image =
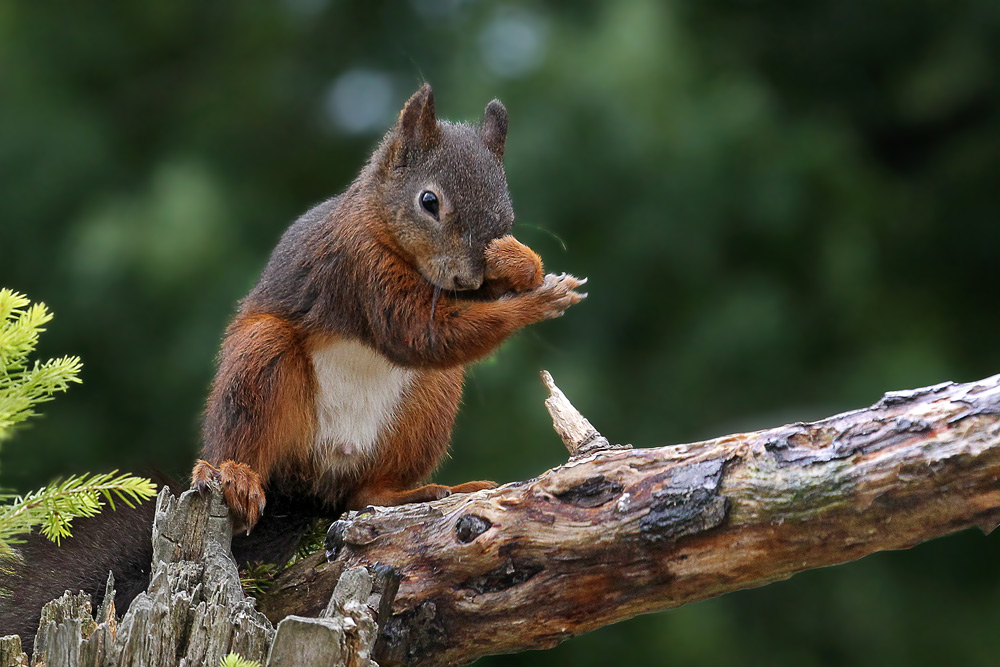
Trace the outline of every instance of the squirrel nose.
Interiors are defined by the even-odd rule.
[[[469,276],[455,275],[452,280],[453,289],[460,290],[472,290],[476,289],[480,286],[482,281],[481,278],[477,280]]]

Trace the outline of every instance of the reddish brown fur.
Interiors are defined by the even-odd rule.
[[[539,287],[543,283],[544,275],[541,259],[533,250],[517,241],[513,236],[507,235],[491,242],[486,249],[486,264],[485,277],[489,284],[485,285],[493,296],[498,297],[509,291],[520,293]]]
[[[243,520],[237,522],[234,528],[237,532],[256,524],[262,514],[265,504],[265,495],[261,478],[250,466],[229,460],[224,461],[217,467],[203,460],[198,460],[192,473],[192,483],[200,489],[212,478],[218,479],[221,483],[227,505],[232,508],[240,508],[236,515]]]
[[[306,460],[309,453],[309,439],[315,428],[315,416],[311,405],[315,392],[315,380],[308,352],[307,337],[300,329],[278,315],[252,314],[238,317],[229,327],[220,358],[220,365],[215,384],[219,391],[212,391],[208,412],[224,411],[230,428],[224,437],[232,449],[230,457],[246,463],[266,478],[276,466],[286,462]]]

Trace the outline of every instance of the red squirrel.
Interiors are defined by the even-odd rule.
[[[285,232],[255,288],[246,296],[226,333],[204,420],[202,457],[193,470],[192,483],[202,490],[210,479],[219,479],[238,528],[250,531],[258,522],[272,492],[306,498],[328,512],[430,500],[492,487],[493,482],[475,481],[451,487],[435,484],[419,485],[445,456],[461,394],[465,367],[496,349],[509,336],[524,325],[558,316],[586,296],[574,290],[585,282],[570,276],[543,275],[537,254],[507,235],[515,221],[502,163],[509,116],[499,100],[489,102],[481,127],[437,120],[431,87],[425,83],[406,103],[394,124],[348,191],[311,209]]]
[[[491,482],[475,481],[451,487],[434,484],[419,486],[445,456],[461,392],[465,366],[488,354],[521,326],[557,316],[586,296],[574,290],[585,282],[570,276],[543,275],[539,256],[508,235],[514,217],[502,164],[508,115],[500,101],[489,102],[481,127],[437,121],[431,87],[425,84],[408,100],[394,125],[346,192],[309,210],[285,232],[255,287],[243,301],[226,334],[204,420],[202,457],[191,474],[195,487],[219,478],[237,527],[248,533],[233,537],[233,553],[239,563],[286,562],[312,520],[371,504],[387,505],[423,501],[493,486]],[[0,633],[16,631],[30,648],[41,606],[67,589],[84,590],[100,605],[109,568],[116,575],[116,607],[122,611],[148,584],[153,503],[144,503],[135,510],[120,509],[74,523],[74,537],[58,548],[35,534],[18,548],[22,560],[0,569],[0,588],[12,590],[12,599],[0,601]]]

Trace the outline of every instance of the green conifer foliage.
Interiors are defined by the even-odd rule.
[[[220,662],[220,667],[261,667],[259,662],[247,660],[235,653],[230,653],[229,655],[223,658]]]
[[[27,297],[7,289],[0,289],[0,441],[8,439],[15,425],[34,415],[34,407],[41,402],[51,400],[53,393],[67,391],[70,383],[80,382],[78,375],[82,366],[79,358],[70,356],[29,364],[28,356],[35,349],[40,332],[44,331],[43,326],[52,319],[52,315],[43,303],[31,303]]]
[[[79,375],[82,365],[79,357],[67,356],[42,362],[29,360],[45,324],[53,318],[43,303],[31,303],[27,297],[7,289],[0,289],[0,441],[8,439],[16,425],[36,414],[34,408],[40,403],[51,399],[56,392],[66,391],[71,383],[80,382]],[[56,481],[41,489],[22,496],[0,494],[0,518],[0,557],[12,555],[11,546],[22,536],[37,528],[44,535],[57,543],[69,535],[73,518],[92,516],[100,512],[106,500],[114,509],[116,497],[130,506],[156,495],[155,486],[149,479],[114,472],[101,474],[73,476]]]

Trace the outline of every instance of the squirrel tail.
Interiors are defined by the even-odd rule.
[[[114,512],[109,509],[94,517],[76,519],[73,523],[73,537],[63,540],[60,546],[34,532],[14,548],[18,557],[0,562],[0,634],[20,634],[24,650],[30,654],[39,623],[39,613],[44,604],[58,597],[65,591],[83,591],[90,594],[94,609],[102,603],[109,571],[115,573],[115,607],[123,611],[148,584],[152,554],[151,535],[156,502],[150,499],[132,508],[120,504]],[[165,480],[153,479],[161,485]]]

